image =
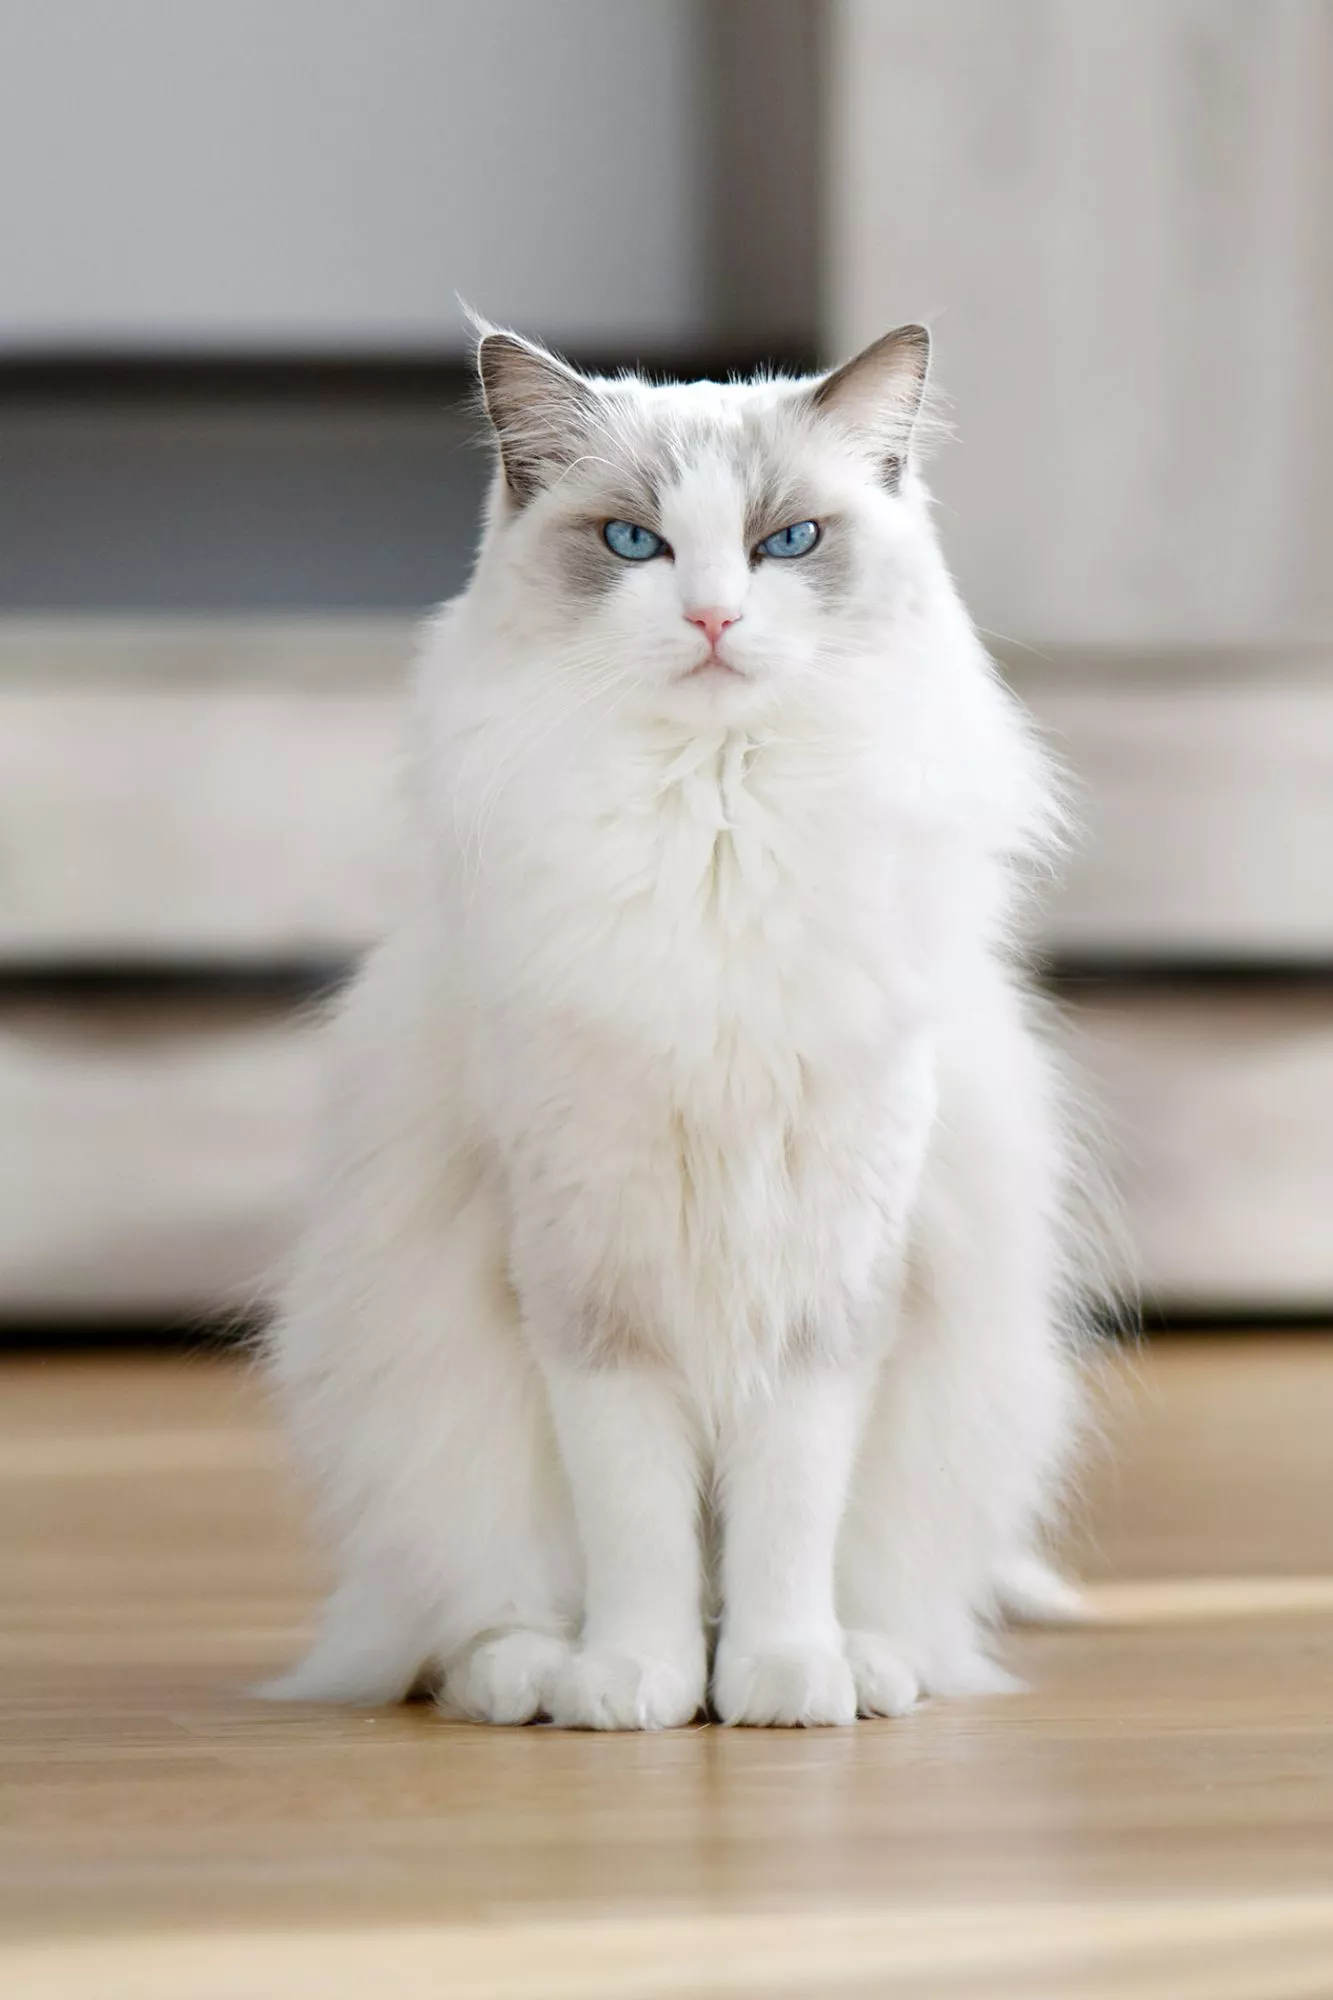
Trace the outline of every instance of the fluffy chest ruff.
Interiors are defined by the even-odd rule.
[[[487,940],[487,1125],[500,1134],[513,1223],[512,1264],[523,1295],[554,1332],[596,1361],[652,1351],[723,1391],[727,1382],[769,1369],[791,1349],[836,1353],[873,1336],[874,1303],[894,1280],[907,1207],[933,1109],[932,1054],[912,912],[896,885],[893,828],[864,772],[827,770],[736,734],[642,763],[633,790],[602,809],[553,812],[505,898],[505,934]]]

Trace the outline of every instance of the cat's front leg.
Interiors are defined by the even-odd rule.
[[[699,1454],[695,1433],[666,1370],[626,1361],[594,1364],[561,1360],[544,1366],[560,1449],[571,1486],[585,1564],[585,1610],[580,1644],[556,1678],[551,1719],[562,1726],[617,1730],[674,1727],[690,1722],[705,1704],[707,1672],[699,1520]]]
[[[723,1620],[714,1671],[712,1701],[720,1720],[733,1724],[797,1726],[852,1723],[857,1715],[857,1693],[835,1607],[834,1566],[837,1540],[868,1395],[862,1369],[821,1363],[792,1363],[774,1388],[754,1393],[729,1418],[720,1440],[718,1479],[723,1528],[722,1561]]]

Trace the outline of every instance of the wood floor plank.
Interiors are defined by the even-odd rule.
[[[879,1994],[941,2000],[1099,2000],[1119,1994],[1189,2000],[1290,2000],[1333,1993],[1333,1526],[1326,1441],[1333,1432],[1333,1342],[1272,1339],[1165,1344],[1119,1366],[1104,1390],[1109,1445],[1089,1472],[1084,1539],[1100,1621],[1084,1630],[1015,1636],[1008,1649],[1030,1692],[1005,1699],[929,1706],[901,1721],[812,1734],[698,1729],[645,1738],[444,1725],[425,1707],[369,1714],[262,1707],[243,1690],[297,1647],[316,1582],[283,1461],[254,1379],[231,1362],[111,1361],[11,1362],[0,1381],[0,1992],[25,2000],[234,2000],[459,1994],[506,2000]]]

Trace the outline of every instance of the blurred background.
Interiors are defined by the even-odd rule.
[[[280,1260],[297,1211],[318,1088],[307,1009],[377,928],[393,835],[400,693],[414,618],[466,579],[487,466],[471,411],[460,297],[591,362],[698,373],[835,360],[902,319],[929,319],[957,433],[932,469],[945,545],[990,644],[1076,774],[1088,833],[1042,941],[1101,1093],[1151,1323],[1315,1320],[1333,1311],[1333,647],[1333,5],[1315,0],[525,0],[0,0],[0,1341],[171,1335],[228,1314]]]

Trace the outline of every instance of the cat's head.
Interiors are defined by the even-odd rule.
[[[635,377],[590,379],[516,334],[486,329],[478,345],[478,371],[499,455],[487,542],[477,584],[520,651],[555,655],[586,679],[669,715],[726,722],[801,684],[829,678],[866,649],[933,542],[910,455],[926,378],[930,342],[924,327],[906,326],[888,334],[838,370],[805,380],[653,385]]]

